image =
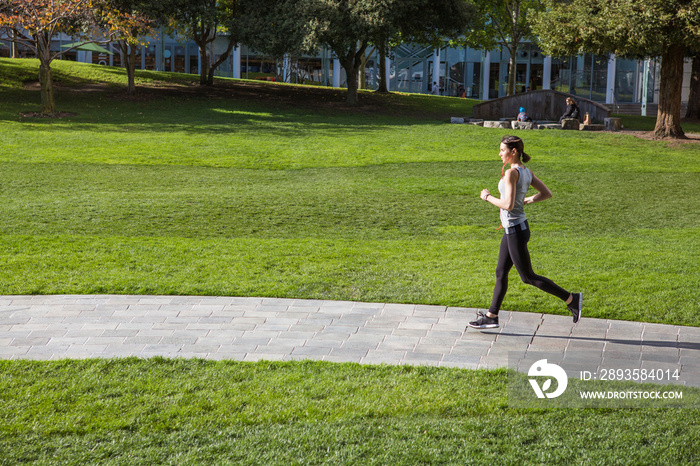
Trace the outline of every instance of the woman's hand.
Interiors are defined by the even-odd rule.
[[[492,195],[491,194],[488,189],[483,189],[480,196],[482,200],[487,200],[488,196]]]

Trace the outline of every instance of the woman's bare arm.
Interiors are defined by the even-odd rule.
[[[532,179],[531,186],[539,192],[532,196],[524,198],[524,204],[530,204],[543,201],[552,197],[552,193],[550,189],[540,180],[533,174]]]
[[[511,168],[505,172],[504,177],[505,182],[504,191],[501,198],[495,197],[486,189],[482,190],[481,194],[481,198],[502,209],[510,211],[514,208],[515,201],[516,187],[519,177],[519,173],[517,169]]]

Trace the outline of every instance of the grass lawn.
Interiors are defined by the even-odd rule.
[[[469,114],[474,101],[428,96],[392,96],[379,100],[363,92],[366,106],[357,110],[344,108],[342,91],[270,84],[223,81],[216,93],[200,93],[194,86],[164,81],[172,75],[140,73],[141,97],[126,99],[117,81],[120,70],[58,61],[56,65],[58,110],[75,114],[61,119],[31,118],[20,115],[38,108],[38,91],[22,89],[21,77],[33,76],[36,61],[1,60],[0,71],[4,77],[0,157],[0,294],[110,293],[231,295],[334,299],[489,307],[499,240],[498,211],[478,198],[482,187],[495,191],[501,166],[496,151],[503,131],[447,123],[449,114]],[[626,134],[566,132],[531,132],[523,134],[534,172],[554,190],[554,199],[528,208],[534,235],[530,244],[535,269],[567,288],[586,292],[587,316],[699,325],[700,178],[699,145],[642,140]],[[559,300],[521,283],[514,271],[511,290],[503,305],[510,310],[567,314]],[[110,83],[108,89],[80,90],[88,83]]]
[[[437,304],[484,308],[490,303],[499,241],[498,211],[478,198],[482,187],[495,191],[501,169],[497,145],[506,131],[448,124],[450,115],[469,115],[474,101],[428,96],[360,96],[364,107],[347,109],[339,90],[220,80],[214,91],[201,92],[187,76],[139,72],[140,95],[132,98],[121,93],[125,80],[121,70],[64,62],[55,63],[57,110],[71,114],[59,119],[22,116],[39,109],[39,92],[26,81],[37,75],[35,60],[0,60],[0,294],[109,293],[264,296]],[[495,463],[694,464],[700,460],[696,410],[515,410],[507,408],[506,372],[300,363],[285,364],[147,360],[114,361],[0,362],[0,463],[247,463],[251,464],[344,463]],[[565,287],[586,292],[586,316],[700,326],[700,169],[698,144],[648,141],[625,134],[539,131],[522,133],[533,171],[554,190],[554,199],[528,208],[533,234],[530,245],[535,269]],[[522,284],[514,271],[504,309],[566,315],[559,300]],[[625,127],[650,123],[633,118]]]
[[[507,398],[508,373],[504,371],[474,371],[417,367],[365,366],[314,362],[272,363],[207,362],[199,360],[130,359],[46,362],[0,362],[0,434],[1,464],[258,464],[263,465],[322,464],[696,464],[700,459],[700,430],[695,409],[569,409],[535,410],[509,408]]]

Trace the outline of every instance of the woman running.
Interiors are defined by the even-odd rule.
[[[530,232],[523,205],[543,201],[552,197],[552,193],[547,186],[523,165],[531,159],[524,151],[524,142],[517,136],[504,136],[501,142],[499,155],[503,163],[503,169],[508,163],[510,167],[502,176],[498,186],[500,198],[494,196],[485,188],[480,194],[482,199],[500,208],[501,223],[505,231],[501,242],[496,273],[496,282],[492,302],[488,312],[477,311],[477,320],[468,323],[470,327],[478,329],[499,328],[498,316],[499,310],[507,291],[509,272],[514,265],[524,283],[534,286],[563,300],[572,314],[574,323],[578,322],[581,315],[582,303],[582,293],[571,293],[563,289],[547,278],[534,273],[527,245],[530,238]],[[530,185],[538,191],[534,196],[525,197]]]

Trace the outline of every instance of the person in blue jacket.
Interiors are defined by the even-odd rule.
[[[519,109],[519,113],[517,117],[517,121],[528,122],[532,121],[532,119],[526,112],[524,107],[520,107]]]

